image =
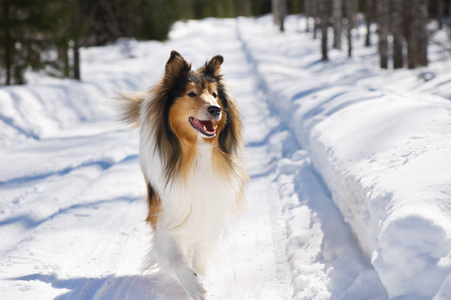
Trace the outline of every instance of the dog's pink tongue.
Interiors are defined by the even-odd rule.
[[[213,126],[213,122],[211,121],[200,121],[199,119],[199,121],[202,125],[201,124],[202,128],[204,125],[208,131],[212,131],[214,130]]]
[[[193,125],[194,125],[198,128],[202,130],[205,128],[209,131],[212,131],[213,129],[213,123],[211,121],[207,120],[203,121],[193,118],[192,123],[193,121]]]

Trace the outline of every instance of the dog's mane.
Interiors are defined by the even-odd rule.
[[[183,157],[183,152],[181,142],[171,128],[169,121],[169,112],[176,99],[182,95],[188,82],[195,82],[203,86],[207,82],[216,82],[218,93],[218,97],[222,103],[226,120],[224,127],[220,131],[218,137],[218,146],[233,173],[235,163],[231,156],[240,154],[245,145],[242,145],[242,129],[241,120],[235,99],[230,94],[221,74],[212,69],[208,62],[202,67],[195,71],[191,71],[191,65],[185,62],[179,63],[177,67],[170,68],[171,60],[179,59],[171,56],[166,67],[166,72],[162,79],[151,90],[147,109],[144,108],[146,119],[151,121],[151,125],[155,140],[155,151],[158,151],[164,162],[166,181],[168,183],[180,173]]]
[[[236,154],[242,150],[243,145],[240,144],[243,139],[242,132],[241,117],[240,117],[235,99],[229,94],[227,87],[223,81],[222,77],[217,81],[218,93],[219,98],[221,99],[223,104],[226,117],[226,123],[224,127],[221,131],[218,138],[220,148],[224,153],[231,154]]]
[[[155,140],[155,151],[158,151],[160,155],[163,159],[165,164],[165,173],[167,179],[172,178],[180,168],[182,153],[180,141],[172,130],[169,123],[169,112],[176,98],[182,93],[175,87],[168,88],[163,81],[152,89],[153,98],[151,99],[147,113],[146,119],[152,121],[152,129]]]

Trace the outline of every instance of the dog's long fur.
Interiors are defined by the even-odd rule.
[[[243,207],[243,191],[247,178],[244,166],[244,147],[241,121],[236,101],[230,94],[220,73],[223,57],[219,55],[215,56],[198,70],[191,70],[191,66],[177,51],[172,51],[161,80],[150,91],[144,92],[127,93],[122,95],[122,119],[133,127],[140,127],[140,162],[147,187],[148,213],[147,221],[153,228],[153,245],[149,255],[147,266],[157,265],[161,268],[174,274],[193,299],[204,299],[206,293],[197,274],[205,276],[208,256],[217,243],[235,212]]]

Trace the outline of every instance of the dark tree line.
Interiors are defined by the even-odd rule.
[[[428,32],[425,24],[432,18],[437,19],[440,27],[448,26],[451,12],[450,0],[202,0],[10,0],[0,0],[0,84],[20,84],[25,82],[24,74],[27,69],[42,70],[54,76],[80,79],[80,58],[79,51],[80,47],[99,46],[114,42],[120,38],[152,39],[161,40],[166,39],[171,25],[176,21],[182,19],[195,19],[213,17],[257,16],[273,12],[275,24],[283,31],[285,15],[303,13],[312,21],[313,28],[307,27],[316,36],[321,32],[322,46],[321,51],[323,60],[328,60],[328,28],[333,27],[333,47],[339,49],[346,48],[350,57],[352,53],[353,30],[356,26],[356,15],[359,10],[365,16],[368,32],[372,23],[378,27],[381,68],[388,68],[389,54],[393,53],[393,68],[423,66],[427,64],[427,52]],[[372,44],[369,33],[365,39],[366,46]],[[342,37],[346,37],[347,44],[342,45]]]
[[[26,68],[29,67],[36,69],[59,67],[57,62],[49,51],[52,48],[62,48],[66,38],[75,38],[77,31],[71,27],[70,22],[62,21],[71,17],[74,8],[73,3],[69,1],[63,4],[56,0],[45,0],[45,6],[42,1],[24,0],[2,0],[0,9],[2,17],[0,20],[1,33],[0,52],[2,59],[1,65],[4,69],[5,84],[20,83],[24,82],[23,74]]]
[[[120,38],[134,38],[142,40],[166,40],[171,25],[176,21],[182,19],[198,19],[208,17],[256,16],[271,12],[271,0],[63,0],[0,0],[0,85],[21,84],[25,82],[24,76],[26,69],[42,70],[54,76],[75,78],[80,80],[80,58],[79,51],[80,47],[99,46],[114,42]],[[290,5],[300,4],[301,0],[292,0]]]
[[[377,24],[378,46],[381,68],[388,68],[391,57],[394,69],[406,67],[410,69],[428,65],[427,52],[428,38],[430,34],[427,28],[428,23],[432,18],[437,20],[439,28],[443,28],[443,23],[446,19],[450,27],[451,4],[449,0],[337,0],[304,0],[305,13],[307,17],[307,31],[312,30],[309,26],[309,20],[313,19],[314,26],[313,31],[313,37],[317,38],[317,31],[321,31],[321,46],[322,60],[328,61],[328,28],[333,27],[333,47],[342,50],[342,37],[346,36],[348,56],[352,55],[352,31],[356,26],[356,15],[359,11],[364,15],[367,31],[365,42],[366,47],[371,44],[370,25]],[[344,27],[347,33],[342,33]]]
[[[80,61],[79,48],[83,47],[103,45],[113,42],[121,37],[135,37],[145,39],[164,39],[173,21],[177,19],[177,13],[171,6],[173,0],[66,0],[0,0],[0,65],[0,77],[5,85],[25,83],[24,75],[25,69],[43,70],[52,75],[62,77],[69,77],[80,79]]]

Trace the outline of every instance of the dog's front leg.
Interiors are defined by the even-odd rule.
[[[178,279],[180,283],[192,298],[196,300],[203,300],[206,296],[206,291],[200,281],[198,275],[190,266],[187,260],[186,255],[182,250],[181,245],[172,237],[167,232],[157,229],[154,233],[154,241],[152,251],[152,255],[160,267],[161,268],[174,274]]]
[[[193,259],[192,261],[194,270],[200,275],[204,277],[206,276],[206,272],[208,264],[209,257],[211,251],[210,246],[196,246],[194,250]]]

